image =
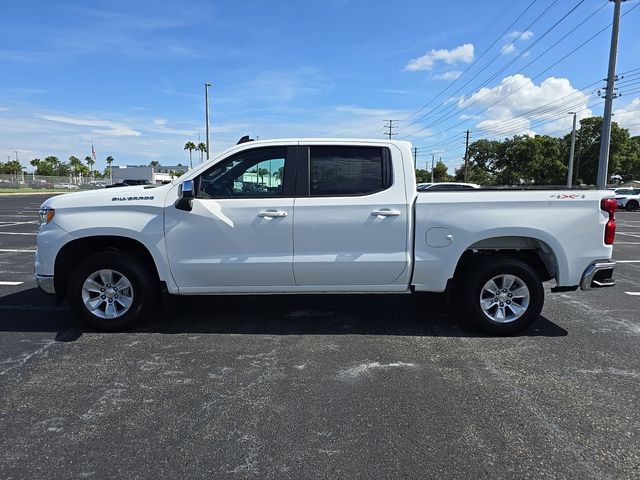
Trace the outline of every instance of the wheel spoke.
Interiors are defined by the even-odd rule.
[[[119,289],[119,290],[122,289],[131,287],[131,285],[127,278],[123,276],[121,276],[117,282],[116,281],[115,287]]]
[[[85,301],[85,304],[90,311],[95,311],[103,302],[104,304],[104,300],[99,297],[93,299]]]
[[[133,301],[131,297],[125,296],[120,296],[114,300],[127,310],[131,305]]]
[[[485,285],[483,290],[487,291],[494,295],[500,291],[500,289],[495,282],[493,278]]]
[[[504,275],[503,280],[503,289],[505,289],[509,291],[513,285],[516,279],[514,276],[510,275]]]
[[[101,293],[101,288],[103,288],[102,285],[98,284],[97,282],[90,278],[88,278],[85,282],[83,286],[83,289],[87,291],[97,293]]]
[[[505,313],[505,307],[503,306],[498,306],[497,310],[495,315],[496,321],[503,322],[505,319],[506,318]]]
[[[529,291],[526,285],[522,285],[522,286],[512,291],[513,298],[517,299],[522,298],[527,298],[529,295]]]
[[[526,311],[528,309],[516,303],[512,303],[509,305],[507,305],[516,317],[522,316]]]
[[[111,285],[113,282],[113,278],[112,271],[110,270],[101,270],[99,273],[101,279],[104,285]]]
[[[105,317],[108,318],[116,318],[118,313],[115,307],[114,303],[107,303],[105,310]]]
[[[489,298],[491,299],[482,299],[480,303],[481,303],[481,308],[485,311],[487,311],[494,303],[493,298]]]

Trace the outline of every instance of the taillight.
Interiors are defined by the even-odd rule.
[[[609,214],[609,218],[605,226],[604,241],[605,245],[612,245],[614,242],[616,226],[615,219],[615,212],[617,208],[617,202],[615,198],[603,198],[600,205],[602,210]]]

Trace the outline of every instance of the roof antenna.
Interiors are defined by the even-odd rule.
[[[240,139],[237,143],[237,145],[244,143],[250,142],[255,140],[251,139],[249,135],[246,135],[241,138]]]

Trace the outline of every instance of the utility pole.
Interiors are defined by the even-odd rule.
[[[573,114],[573,125],[572,130],[570,152],[568,169],[567,184],[567,188],[572,188],[573,174],[574,157],[576,134],[576,130],[577,112],[568,112],[568,114]]]
[[[466,143],[465,147],[464,164],[464,177],[465,183],[468,183],[468,154],[469,136],[470,132],[468,129],[466,132]]]
[[[206,132],[206,159],[209,160],[210,156],[210,145],[209,122],[209,105],[208,92],[208,88],[212,86],[209,82],[205,82],[204,87],[205,85],[205,100]]]
[[[436,154],[432,153],[431,174],[431,183],[434,183],[434,161],[435,155]]]
[[[385,122],[389,122],[388,125],[385,125],[384,128],[388,128],[389,129],[388,133],[385,134],[389,136],[388,137],[390,140],[394,134],[395,135],[394,131],[393,133],[393,129],[394,127],[393,122],[397,122],[400,120],[394,119],[391,119],[387,120],[382,120]]]
[[[417,147],[414,147],[414,170],[417,170]]]
[[[597,180],[597,189],[602,190],[606,188],[608,173],[608,167],[610,144],[611,126],[612,106],[613,100],[616,96],[614,89],[614,85],[617,78],[615,73],[617,54],[621,4],[624,0],[609,0],[614,2],[614,15],[611,40],[609,61],[603,121],[601,133],[601,139]]]

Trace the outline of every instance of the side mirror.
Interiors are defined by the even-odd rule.
[[[175,204],[175,208],[185,211],[192,211],[192,201],[195,197],[195,193],[194,184],[193,180],[186,180],[180,184],[179,188],[178,199]]]

